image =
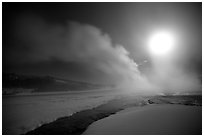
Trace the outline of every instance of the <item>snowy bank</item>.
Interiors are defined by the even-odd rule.
[[[88,134],[103,135],[103,134],[107,135],[115,134],[113,135],[130,134],[139,134],[154,135],[161,134],[165,135],[188,134],[202,134],[201,129],[202,131],[202,107],[198,106],[173,105],[166,104],[164,105],[148,105],[143,107],[139,107],[129,108],[109,117],[103,119],[95,122],[89,126],[87,130],[83,134]]]

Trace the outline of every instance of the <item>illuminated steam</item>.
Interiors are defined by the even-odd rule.
[[[193,74],[186,73],[182,67],[176,65],[176,63],[171,60],[165,59],[160,59],[152,57],[153,66],[151,71],[147,75],[141,74],[135,61],[129,57],[129,52],[121,45],[113,43],[109,35],[103,32],[99,29],[91,25],[70,21],[65,24],[51,24],[40,18],[36,17],[28,17],[24,16],[19,19],[14,28],[14,33],[22,44],[16,46],[6,54],[10,57],[6,60],[9,62],[14,62],[18,64],[29,62],[39,62],[48,61],[54,58],[68,63],[73,62],[80,64],[86,64],[91,71],[93,69],[106,75],[106,79],[108,79],[119,87],[125,88],[129,91],[152,93],[168,92],[192,90],[196,90],[200,89],[200,85]],[[20,50],[21,46],[28,50]]]

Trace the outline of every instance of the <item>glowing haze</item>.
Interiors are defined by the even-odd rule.
[[[161,4],[163,3],[153,4],[149,3],[119,4],[113,5],[112,3],[107,7],[108,3],[104,4],[83,4],[77,5],[72,3],[63,5],[51,5],[39,4],[31,6],[31,9],[21,9],[19,5],[6,4],[4,11],[3,36],[3,71],[27,74],[46,75],[52,75],[64,78],[95,83],[110,84],[114,84],[118,87],[125,88],[125,91],[133,91],[139,93],[175,93],[197,91],[201,91],[201,83],[197,77],[201,74],[193,66],[199,66],[201,58],[200,50],[201,46],[200,26],[194,24],[201,23],[200,16],[195,17],[194,15],[200,15],[198,10],[201,5],[195,4],[188,10],[189,4]],[[159,19],[160,25],[152,18],[152,16]],[[161,11],[157,11],[157,6],[166,7],[161,9]],[[17,9],[23,10],[19,14]],[[53,7],[57,9],[53,11]],[[101,11],[105,11],[102,15]],[[152,24],[148,23],[152,20]],[[167,20],[172,17],[172,20]],[[194,64],[196,60],[198,63]],[[29,5],[23,7],[29,7]],[[104,10],[105,6],[107,10]]]
[[[151,37],[149,41],[149,44],[150,52],[156,55],[168,55],[168,52],[172,52],[170,51],[174,48],[173,45],[174,47],[174,42],[173,35],[168,32],[162,31],[164,32],[160,31],[162,32],[158,32]]]
[[[201,83],[198,78],[194,73],[187,71],[187,70],[183,65],[185,64],[178,64],[179,56],[174,53],[176,53],[178,49],[175,47],[179,47],[179,43],[176,40],[175,36],[180,37],[177,35],[173,36],[175,35],[170,31],[159,31],[155,33],[150,37],[148,44],[149,51],[151,55],[152,67],[152,69],[148,76],[151,80],[153,85],[154,84],[161,88],[164,93],[182,94],[182,92],[186,92],[199,91],[201,88]]]

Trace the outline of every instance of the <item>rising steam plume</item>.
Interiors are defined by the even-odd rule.
[[[80,64],[84,64],[88,65],[90,69],[93,69],[106,75],[107,79],[111,79],[111,82],[115,84],[119,87],[122,87],[135,92],[145,92],[152,93],[167,92],[174,90],[185,91],[185,89],[196,90],[200,88],[198,83],[192,75],[188,75],[182,71],[182,69],[174,67],[173,63],[171,65],[172,69],[171,73],[175,73],[176,77],[165,75],[169,73],[167,69],[163,69],[165,65],[156,64],[153,69],[154,71],[147,76],[145,76],[139,71],[137,63],[129,57],[129,52],[122,45],[113,43],[109,35],[103,32],[96,27],[88,24],[84,24],[77,22],[72,21],[68,21],[64,24],[52,24],[47,22],[41,18],[36,16],[21,16],[19,20],[15,24],[13,33],[22,44],[13,46],[10,50],[6,53],[9,58],[7,58],[7,62],[12,64],[13,63],[20,64],[33,62],[34,63],[48,61],[54,58],[68,63],[73,62]],[[21,50],[22,47],[28,50]],[[160,72],[165,73],[160,76]]]

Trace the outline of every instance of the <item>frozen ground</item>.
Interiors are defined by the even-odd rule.
[[[112,89],[108,89],[104,90],[99,90],[85,91],[75,92],[39,93],[23,95],[15,95],[3,96],[2,119],[2,128],[3,134],[44,134],[48,135],[55,134],[82,134],[87,128],[90,125],[94,122],[114,114],[120,111],[130,107],[137,106],[139,109],[150,105],[150,108],[154,108],[153,105],[164,104],[168,104],[186,106],[201,108],[202,102],[201,96],[142,96],[137,94],[131,93],[127,93],[127,90]],[[151,117],[152,113],[147,113]],[[190,117],[193,119],[195,117]]]
[[[112,99],[117,97],[114,90],[102,90],[98,92],[91,90],[93,91],[79,92],[60,92],[62,93],[57,92],[56,94],[52,93],[28,95],[8,96],[3,96],[2,101],[2,128],[3,134],[23,134],[41,125],[55,120],[60,117],[72,115],[72,114],[86,109],[90,109],[107,102]]]
[[[177,135],[181,134],[185,135],[192,134],[202,134],[202,107],[200,106],[174,105],[176,104],[152,104],[154,105],[149,105],[142,107],[137,107],[129,108],[120,112],[116,114],[95,122],[88,127],[88,129],[83,134],[92,135],[126,135],[130,134],[135,135],[156,135],[160,134],[165,135]]]

